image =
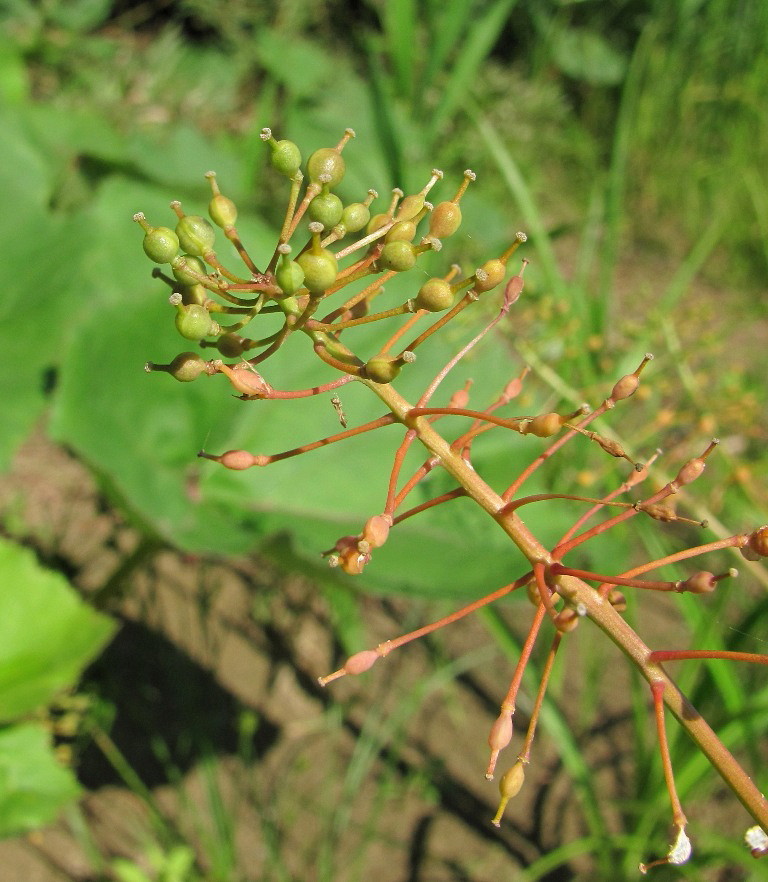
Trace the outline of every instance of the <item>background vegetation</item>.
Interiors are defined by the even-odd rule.
[[[346,125],[356,130],[341,196],[358,200],[369,187],[418,189],[435,166],[450,180],[470,165],[479,176],[462,203],[466,220],[451,256],[471,269],[524,229],[530,237],[526,293],[504,346],[488,347],[471,369],[494,392],[527,361],[540,381],[529,393],[537,407],[599,399],[649,349],[656,355],[645,399],[616,426],[639,459],[660,444],[671,455],[697,453],[712,434],[724,440],[708,470],[710,495],[691,503],[693,514],[736,531],[766,520],[765,291],[768,262],[768,112],[766,108],[768,9],[758,0],[589,0],[329,3],[190,0],[144,2],[3,0],[0,52],[0,188],[6,197],[0,223],[4,257],[1,467],[10,471],[20,445],[40,430],[86,465],[133,538],[118,547],[113,567],[86,587],[98,615],[17,547],[22,543],[85,590],[81,578],[31,525],[23,487],[3,496],[3,532],[14,539],[0,563],[7,605],[0,671],[0,780],[27,782],[26,751],[42,751],[39,780],[19,805],[0,802],[0,833],[37,830],[76,795],[79,761],[94,744],[149,813],[152,842],[108,849],[74,808],[67,822],[90,861],[87,878],[137,880],[293,878],[297,871],[283,836],[289,817],[269,814],[264,794],[243,793],[235,813],[219,779],[220,734],[190,705],[188,765],[156,741],[146,758],[124,757],[110,733],[132,687],[114,676],[114,661],[90,669],[80,689],[74,685],[113,631],[103,612],[135,620],[136,574],[167,547],[196,555],[198,569],[260,552],[274,591],[297,577],[316,580],[337,652],[370,643],[373,596],[418,618],[507,581],[508,545],[467,508],[403,530],[355,585],[331,578],[318,563],[318,553],[380,508],[384,482],[353,480],[368,457],[387,461],[376,443],[320,452],[271,475],[234,475],[193,461],[198,448],[278,450],[306,439],[306,426],[332,419],[318,403],[253,411],[204,382],[184,389],[141,371],[144,360],[169,361],[178,351],[161,285],[151,279],[131,214],[166,217],[171,197],[198,211],[207,203],[205,171],[212,167],[243,212],[242,233],[258,253],[270,248],[286,194],[267,168],[259,132],[265,124],[309,150],[335,142]],[[653,836],[665,837],[664,794],[639,686],[631,683],[629,707],[614,695],[556,692],[546,718],[584,823],[559,829],[519,878],[572,878],[582,872],[608,875],[618,859],[630,872]],[[325,797],[310,804],[329,816],[307,857],[325,880],[363,877],[385,844],[400,848],[413,833],[359,821],[356,792],[373,774],[377,792],[445,804],[439,773],[397,777],[397,763],[408,759],[407,723],[418,704],[401,694],[390,716],[374,703],[348,765],[328,764],[328,780],[306,775]],[[757,763],[768,704],[765,678],[719,666],[681,674],[705,714],[747,762]],[[757,570],[710,604],[684,604],[674,631],[676,643],[762,650],[765,637],[765,576]],[[683,793],[705,805],[695,879],[753,872],[738,842],[718,834],[718,786],[700,759],[677,743]],[[608,805],[578,731],[625,712],[630,796]],[[460,705],[451,677],[481,660],[454,646],[431,646],[430,666],[413,688]],[[514,609],[484,616],[481,637],[496,659],[490,694],[503,691],[505,654],[515,658]],[[263,761],[253,739],[268,728],[235,688],[233,752],[246,767]],[[608,468],[588,452],[548,471],[550,487],[590,487]],[[593,569],[633,560],[644,542],[657,551],[658,534],[633,532],[596,549],[587,561]],[[250,810],[258,815],[259,860],[249,865],[232,830]],[[483,465],[490,475],[527,456],[500,437],[486,446]],[[198,822],[186,828],[152,788],[151,765]],[[484,878],[485,867],[451,858],[428,878]],[[579,643],[585,682],[604,677],[605,650]],[[128,665],[158,646],[125,627],[120,636]],[[248,622],[270,631],[268,588],[248,598]],[[307,385],[308,366],[283,358],[277,369],[286,388]],[[60,741],[64,730],[74,773],[51,764],[50,732]],[[28,598],[49,578],[63,597],[41,611]],[[202,620],[212,606],[210,584],[200,577],[196,599]],[[324,709],[324,739],[333,740],[333,702]],[[41,657],[39,647],[63,644],[72,652]],[[349,397],[356,419],[366,419],[366,402]],[[188,791],[190,766],[202,782],[200,792]],[[457,549],[456,535],[471,537],[471,553]],[[399,607],[398,594],[430,605]],[[463,720],[481,746],[486,734]],[[385,771],[371,767],[385,749]],[[192,676],[175,655],[179,678]],[[210,699],[228,708],[232,693]],[[40,689],[40,670],[56,674]]]

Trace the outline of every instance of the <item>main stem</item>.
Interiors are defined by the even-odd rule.
[[[606,599],[578,577],[563,574],[554,577],[553,584],[558,593],[573,605],[585,610],[585,616],[591,619],[635,665],[649,684],[664,683],[663,697],[665,704],[719,773],[757,823],[768,833],[768,802],[733,756],[660,665],[649,661],[651,651]],[[467,494],[497,522],[531,564],[541,562],[548,566],[553,561],[550,553],[532,533],[515,511],[509,510],[504,501],[464,460],[436,430],[426,417],[408,418],[408,412],[414,408],[391,386],[361,380],[382,400],[398,420],[416,432],[420,441],[465,490]]]

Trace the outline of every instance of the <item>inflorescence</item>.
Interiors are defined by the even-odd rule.
[[[510,260],[527,236],[518,232],[507,249],[465,277],[455,265],[442,276],[427,278],[409,300],[379,308],[388,280],[413,268],[427,251],[437,252],[462,223],[461,198],[475,177],[468,169],[452,197],[433,206],[426,198],[444,176],[436,169],[419,192],[407,195],[395,188],[383,212],[371,212],[378,194],[372,189],[358,202],[344,204],[334,190],[345,175],[344,149],[355,133],[348,128],[336,146],[318,149],[307,159],[305,179],[299,148],[289,140],[276,140],[267,128],[261,132],[275,170],[288,179],[290,187],[283,223],[273,251],[265,264],[254,260],[237,234],[237,206],[221,192],[214,171],[205,174],[211,186],[210,219],[185,214],[179,201],[170,203],[177,220],[174,227],[152,226],[141,212],[133,218],[144,229],[144,251],[155,264],[168,265],[173,276],[154,270],[170,287],[176,327],[184,339],[218,353],[211,360],[190,349],[166,364],[147,363],[146,371],[165,371],[181,382],[223,374],[242,400],[289,399],[330,393],[343,431],[278,453],[267,454],[236,450],[198,455],[234,470],[266,465],[393,424],[405,430],[394,455],[383,510],[369,518],[358,534],[341,537],[325,554],[330,565],[350,574],[361,573],[398,523],[459,497],[472,497],[507,533],[529,563],[514,581],[433,623],[350,656],[339,669],[318,679],[324,686],[345,675],[360,675],[395,649],[447,625],[518,589],[526,590],[535,610],[522,652],[488,739],[490,754],[485,777],[493,778],[498,758],[512,740],[515,706],[523,674],[545,621],[553,631],[529,725],[515,763],[500,777],[500,803],[492,824],[499,826],[505,806],[521,790],[549,677],[562,639],[587,617],[616,642],[649,682],[654,718],[676,834],[667,856],[640,866],[643,873],[656,864],[683,864],[691,854],[686,818],[677,795],[665,727],[665,705],[674,713],[756,820],[744,839],[755,857],[768,855],[768,803],[666,674],[663,662],[708,658],[768,664],[768,656],[734,652],[650,650],[624,621],[625,589],[707,594],[736,573],[695,570],[674,581],[645,576],[665,565],[685,563],[711,551],[732,547],[750,561],[768,556],[768,526],[691,547],[618,574],[584,571],[564,562],[569,553],[631,518],[647,517],[660,522],[684,521],[672,504],[677,493],[701,475],[717,440],[679,469],[675,478],[643,497],[639,491],[658,452],[644,464],[636,463],[615,441],[588,428],[594,421],[634,394],[651,355],[644,356],[635,371],[617,380],[607,398],[591,411],[586,405],[574,412],[504,415],[523,387],[529,369],[519,372],[490,404],[477,410],[469,407],[471,381],[453,391],[445,408],[430,403],[454,366],[502,320],[523,292],[526,259],[506,283]],[[583,437],[609,455],[632,465],[623,484],[601,498],[559,493],[521,495],[522,486],[549,458]],[[415,403],[407,402],[392,383],[416,361],[418,349],[463,311],[498,288],[502,292],[495,317],[446,364]],[[489,487],[471,465],[475,438],[494,428],[552,440],[500,494]],[[260,373],[261,365],[300,332],[320,361],[337,372],[335,379],[301,390],[279,390]],[[517,515],[524,505],[565,499],[579,501],[586,509],[554,546],[544,547]],[[349,429],[337,390],[351,382],[362,382],[388,406],[386,416]],[[454,490],[408,508],[410,493],[437,467],[445,468],[457,482]],[[363,354],[352,349],[355,327],[376,322],[392,329],[375,352]],[[246,267],[236,273],[223,264],[214,246],[218,226]],[[429,451],[426,459],[411,475],[401,476],[407,452],[417,440]],[[465,430],[449,441],[434,426],[448,415],[466,418]],[[260,314],[276,316],[277,329],[265,336],[243,336]]]

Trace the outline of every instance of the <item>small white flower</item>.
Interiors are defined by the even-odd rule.
[[[675,842],[670,848],[667,858],[668,863],[674,865],[682,865],[688,861],[692,853],[692,848],[691,843],[683,827],[678,829],[678,835]]]
[[[684,827],[679,827],[676,841],[670,846],[667,857],[655,860],[648,864],[642,863],[638,866],[640,871],[644,876],[651,868],[666,864],[678,866],[687,862],[691,856],[692,852],[692,846]]]
[[[747,830],[744,835],[744,840],[746,844],[750,849],[754,857],[760,857],[768,855],[768,836],[762,827],[755,825]]]

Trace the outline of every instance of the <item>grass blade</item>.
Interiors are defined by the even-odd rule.
[[[431,121],[429,143],[434,143],[438,134],[463,102],[469,105],[470,91],[477,77],[478,69],[488,56],[517,0],[501,0],[491,7],[487,12],[476,20],[471,29],[467,40],[459,53],[449,78],[443,90],[441,100],[435,111]]]

